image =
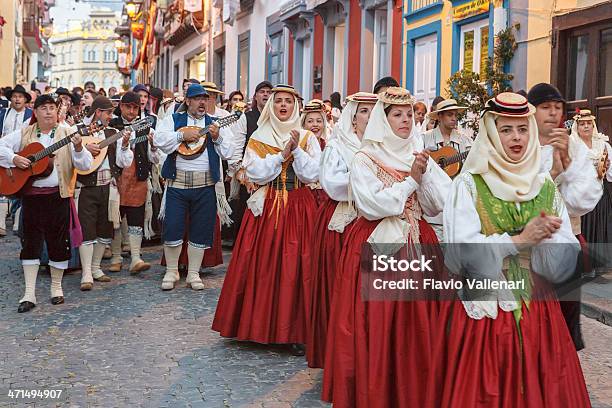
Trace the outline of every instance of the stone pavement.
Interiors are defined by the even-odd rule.
[[[223,266],[206,270],[203,275],[206,289],[197,293],[186,287],[183,281],[173,292],[162,292],[159,287],[163,269],[158,265],[136,277],[129,276],[127,271],[112,275],[113,281],[105,284],[95,283],[94,290],[88,293],[79,291],[80,274],[68,274],[64,279],[65,304],[53,307],[49,302],[49,274],[39,275],[37,290],[38,306],[28,314],[17,314],[16,309],[23,290],[23,281],[18,259],[19,245],[14,236],[0,241],[0,407],[36,406],[87,407],[305,407],[330,406],[320,402],[321,370],[308,369],[303,358],[293,357],[285,347],[267,347],[224,339],[210,329],[225,270]],[[587,349],[580,355],[594,407],[612,407],[612,387],[609,380],[612,369],[612,328],[591,319],[583,319]],[[64,397],[61,402],[11,403],[4,396],[10,388],[63,389]],[[144,249],[144,259],[157,263],[161,253],[159,246]]]

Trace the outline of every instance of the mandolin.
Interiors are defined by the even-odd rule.
[[[470,150],[460,153],[452,147],[448,146],[444,146],[436,150],[430,152],[430,156],[447,174],[451,178],[458,174],[461,168],[461,163],[467,156]]]
[[[20,169],[15,167],[9,168],[0,167],[0,195],[8,196],[17,194],[31,179],[49,176],[53,169],[53,162],[51,158],[52,154],[59,149],[71,143],[72,137],[78,134],[85,137],[104,128],[104,126],[100,120],[88,126],[83,125],[79,126],[77,131],[46,148],[41,143],[35,142],[29,144],[21,151],[17,155],[27,158],[32,164],[26,169]]]
[[[182,142],[177,149],[179,155],[183,158],[189,160],[195,159],[201,155],[204,150],[206,144],[207,138],[211,124],[203,128],[200,128],[196,126],[186,126],[178,129],[178,133],[188,129],[192,129],[194,128],[199,129],[199,137],[196,141],[188,143],[189,142]],[[239,110],[233,111],[233,113],[214,122],[219,128],[222,128],[230,125],[238,120],[243,113]]]
[[[115,143],[123,136],[123,132],[140,131],[151,127],[155,118],[151,117],[145,117],[130,125],[125,126],[123,130],[118,132],[111,136],[104,138],[100,138],[92,136],[83,137],[83,145],[86,146],[92,144],[96,144],[101,150],[99,154],[94,159],[91,167],[87,170],[79,170],[75,169],[75,172],[80,175],[85,175],[90,174],[97,170],[104,161],[106,157],[109,145]]]
[[[603,179],[607,171],[608,167],[608,150],[604,147],[603,153],[598,162],[596,167],[596,171],[599,179]]]

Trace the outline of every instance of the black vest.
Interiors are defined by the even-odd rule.
[[[260,115],[260,111],[255,107],[254,109],[245,113],[246,118],[247,122],[247,129],[245,143],[245,149],[254,131],[258,129],[257,123],[259,119]]]
[[[137,144],[134,148],[134,159],[136,163],[136,174],[138,181],[146,181],[150,174],[152,165],[148,157],[148,151],[149,141]],[[121,117],[116,117],[108,125],[120,131],[124,129],[125,125]],[[149,128],[144,129],[136,132],[136,138],[149,134]],[[121,174],[121,170],[120,168],[119,174]]]

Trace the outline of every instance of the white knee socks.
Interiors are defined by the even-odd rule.
[[[175,246],[170,246],[164,245],[164,252],[166,263],[166,272],[163,278],[162,285],[162,289],[168,290],[174,288],[174,284],[179,280],[178,263],[180,255],[181,249],[181,245]]]
[[[94,249],[94,244],[90,242],[91,243],[82,244],[79,248],[80,258],[81,262],[82,276],[81,283],[93,283],[92,268],[92,261]]]
[[[35,295],[36,283],[39,266],[38,264],[34,265],[23,265],[24,276],[25,280],[25,292],[23,298],[19,302],[21,303],[27,301],[36,304],[36,297]]]
[[[6,232],[6,217],[8,213],[9,207],[9,203],[7,202],[0,202],[0,228],[1,232],[7,233]]]
[[[188,256],[189,260],[188,265],[188,273],[186,281],[192,288],[196,290],[201,290],[205,288],[201,280],[199,273],[204,254],[204,248],[200,248],[193,246],[190,243],[188,246]]]
[[[106,245],[97,241],[93,246],[93,250],[91,268],[92,274],[94,278],[98,278],[104,275],[100,267],[101,262],[104,254]]]
[[[51,297],[63,296],[62,281],[64,270],[52,266],[50,267],[51,281]]]

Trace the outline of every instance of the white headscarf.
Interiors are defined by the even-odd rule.
[[[420,150],[422,143],[420,143],[419,133],[413,121],[410,136],[406,139],[401,138],[394,133],[387,119],[385,108],[390,105],[379,100],[375,105],[371,113],[364,135],[362,144],[360,151],[378,160],[385,165],[399,171],[408,172],[410,171],[415,158],[413,153]]]
[[[357,111],[359,102],[348,100],[346,105],[342,112],[338,122],[334,128],[331,136],[328,145],[333,146],[341,155],[346,165],[350,167],[354,156],[361,146],[361,141],[354,131],[353,126],[353,119]]]
[[[540,165],[540,148],[537,125],[533,114],[528,116],[529,128],[529,139],[525,153],[519,161],[511,160],[505,152],[498,133],[495,120],[496,115],[492,112],[487,112],[479,121],[479,132],[466,159],[462,171],[466,171],[472,174],[480,174],[495,197],[505,201],[516,202],[523,202],[531,200],[538,195],[545,181],[545,175],[539,173]]]
[[[296,95],[286,91],[278,91],[271,94],[262,111],[257,124],[258,126],[257,130],[252,134],[251,139],[253,139],[282,150],[291,137],[291,130],[301,130],[301,136],[306,132],[301,129],[300,122],[299,104]],[[290,118],[286,121],[282,121],[277,118],[274,111],[274,103],[275,95],[280,92],[285,92],[291,94],[294,100],[294,109]]]
[[[575,142],[579,142],[584,144],[587,149],[588,153],[587,154],[589,159],[593,161],[597,161],[602,156],[605,149],[606,149],[605,144],[609,139],[608,136],[598,132],[597,126],[594,119],[592,122],[593,126],[591,148],[589,148],[581,137],[578,133],[578,120],[574,120],[571,129],[571,133],[570,138],[574,139]]]

